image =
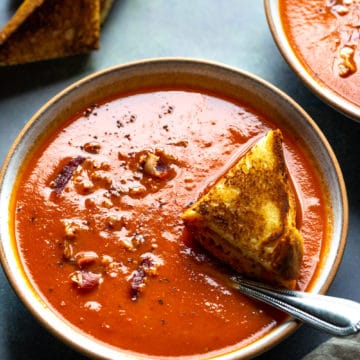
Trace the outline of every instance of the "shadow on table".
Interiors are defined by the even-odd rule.
[[[27,91],[41,87],[45,87],[52,84],[71,78],[79,74],[83,74],[89,66],[91,54],[83,54],[64,58],[11,66],[6,66],[0,67],[0,98],[5,99],[3,98],[11,97],[15,94],[17,95]]]
[[[105,56],[105,52],[104,45],[101,40],[99,49],[85,54],[76,55],[62,58],[12,66],[0,66],[0,99],[10,98],[15,94],[17,95],[35,88],[43,87],[68,80],[74,81],[85,75],[98,69],[92,60],[96,55],[103,52]],[[106,29],[117,20],[116,16],[124,5],[124,1],[117,1],[112,4],[111,10],[101,27],[101,34],[106,33]],[[17,7],[19,1],[13,0],[12,3],[13,8]]]
[[[7,338],[5,339],[7,350],[9,353],[9,358],[4,354],[2,359],[20,360],[31,359],[52,359],[83,360],[88,359],[74,350],[73,350],[65,345],[40,325],[37,321],[22,305],[18,305],[16,309],[16,313],[12,312],[7,320],[7,324],[13,324],[14,329],[21,329],[21,333],[14,334],[13,332],[9,331],[5,333]]]
[[[75,360],[85,360],[87,358],[68,347],[49,332],[41,325],[23,305],[12,290],[6,280],[5,275],[0,271],[0,288],[1,302],[2,306],[0,310],[2,322],[0,328],[0,359],[7,360],[53,359],[54,360],[60,359]]]

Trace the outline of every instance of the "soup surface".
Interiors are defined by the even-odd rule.
[[[252,109],[227,100],[189,90],[162,90],[128,95],[93,105],[71,118],[44,143],[35,150],[24,168],[14,196],[15,232],[20,255],[26,271],[46,302],[65,318],[88,334],[116,347],[153,356],[182,356],[216,352],[253,341],[283,321],[284,315],[238,293],[228,286],[227,279],[231,271],[213,259],[190,238],[180,218],[183,211],[242,154],[274,125]],[[314,275],[327,234],[327,219],[331,217],[324,198],[320,180],[307,156],[284,131],[284,148],[287,164],[299,198],[299,227],[305,241],[305,256],[297,287],[305,289]]]
[[[360,38],[359,34],[360,16],[360,0],[279,0],[281,16],[286,33],[295,53],[314,78],[350,102],[360,106],[360,92],[359,88],[360,78],[359,64],[360,54]]]

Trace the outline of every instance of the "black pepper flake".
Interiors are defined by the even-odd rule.
[[[93,112],[93,111],[97,106],[97,104],[92,104],[84,110],[83,115],[88,118]]]
[[[163,305],[164,303],[163,299],[158,299],[158,304]]]
[[[171,105],[165,105],[161,107],[161,109],[162,113],[158,115],[161,119],[162,115],[172,114],[174,111],[175,107]]]

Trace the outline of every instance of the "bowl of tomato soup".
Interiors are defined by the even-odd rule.
[[[273,37],[282,55],[293,70],[308,87],[319,97],[328,104],[347,116],[355,120],[360,121],[360,93],[359,89],[360,73],[359,66],[360,42],[358,32],[358,5],[358,1],[291,0],[265,0],[265,6],[267,18]]]
[[[220,64],[200,60],[166,58],[147,60],[121,65],[90,75],[67,88],[44,105],[28,122],[12,146],[1,171],[0,203],[1,261],[11,285],[32,314],[57,337],[88,356],[107,359],[186,358],[244,359],[253,357],[275,345],[297,328],[299,323],[280,312],[244,296],[229,286],[228,278],[235,273],[203,250],[184,229],[180,214],[213,182],[255,142],[271,129],[279,128],[283,135],[284,152],[289,173],[297,195],[298,226],[304,238],[304,257],[297,289],[324,294],[330,285],[340,263],[346,240],[348,221],[347,198],[342,174],[332,149],[314,121],[290,98],[270,84],[246,72]]]

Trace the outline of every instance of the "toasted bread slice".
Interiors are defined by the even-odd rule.
[[[229,264],[239,272],[252,278],[281,285],[288,288],[294,288],[300,270],[303,254],[303,240],[299,231],[296,227],[296,200],[287,171],[282,146],[282,135],[280,130],[272,130],[257,143],[222,177],[193,205],[183,213],[182,217],[186,226],[193,236],[197,240],[216,257]]]
[[[101,24],[103,24],[110,11],[111,6],[112,8],[113,0],[100,0],[100,20]]]
[[[0,45],[2,45],[12,33],[16,31],[21,24],[35,11],[35,9],[42,5],[45,0],[24,0],[18,8],[13,16],[10,21],[8,21],[4,27],[0,32]]]
[[[99,45],[100,31],[100,0],[25,0],[18,9],[14,15],[0,32],[0,64],[6,65],[17,64],[62,57],[98,49]],[[108,1],[102,4],[108,10],[110,5]],[[104,17],[106,13],[104,9]]]

